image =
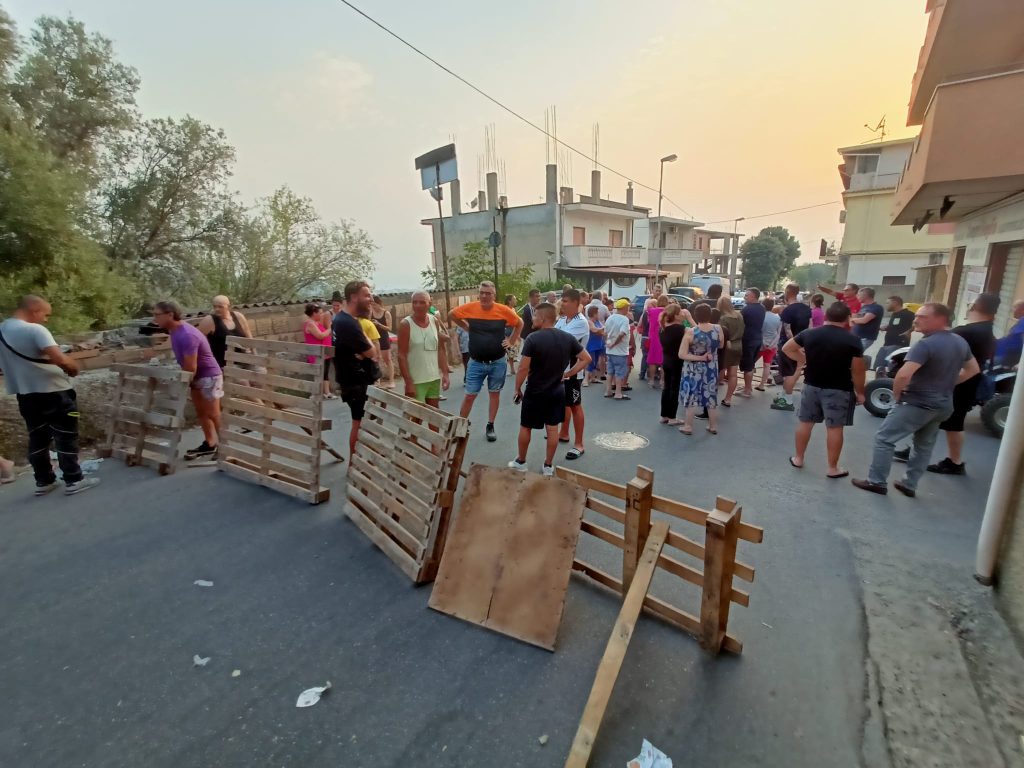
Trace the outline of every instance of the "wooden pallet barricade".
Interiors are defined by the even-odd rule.
[[[369,387],[366,411],[348,471],[346,514],[414,583],[425,583],[434,580],[444,547],[468,437],[468,421],[377,387]]]
[[[146,465],[156,467],[162,476],[175,472],[186,404],[189,400],[189,383],[193,374],[176,368],[120,363],[115,363],[111,368],[119,375],[110,410],[110,420],[105,442],[98,452],[101,457],[121,457],[129,466]]]
[[[639,558],[651,529],[651,512],[655,511],[704,528],[704,544],[670,529],[664,547],[675,549],[699,561],[704,568],[689,565],[671,554],[663,553],[658,556],[657,567],[701,589],[701,605],[695,615],[648,594],[642,605],[645,609],[697,637],[704,648],[716,654],[722,650],[738,654],[742,652],[742,643],[727,631],[730,604],[749,605],[749,593],[733,586],[733,577],[752,583],[755,573],[754,568],[735,559],[738,540],[761,543],[764,530],[741,520],[742,509],[736,502],[722,497],[716,498],[715,510],[705,510],[653,494],[654,471],[641,466],[632,480],[624,486],[561,467],[556,468],[557,476],[578,484],[588,491],[587,508],[623,526],[623,535],[585,519],[581,531],[623,550],[622,578],[617,578],[580,559],[574,561],[574,570],[625,595],[635,575]],[[602,495],[624,503],[624,508],[603,500]]]
[[[698,638],[702,647],[716,655],[723,649],[739,655],[743,644],[727,632],[730,604],[749,605],[749,594],[733,586],[733,576],[752,583],[755,569],[735,559],[739,539],[759,543],[763,540],[763,529],[741,521],[741,507],[734,501],[718,496],[714,510],[704,510],[653,494],[654,472],[640,465],[634,478],[624,486],[561,467],[556,468],[556,475],[587,490],[586,508],[623,526],[621,534],[583,518],[580,531],[615,546],[624,552],[621,580],[577,558],[572,569],[623,594],[623,604],[596,675],[565,766],[569,768],[587,767],[597,735],[640,612],[645,609]],[[699,615],[694,615],[647,593],[658,568],[702,589]],[[666,520],[651,520],[652,510],[705,528],[704,544],[671,530]],[[685,563],[663,550],[671,547],[702,562],[703,570]],[[623,510],[600,495],[624,502]]]
[[[273,340],[232,337],[226,355],[225,396],[222,402],[222,431],[219,437],[217,467],[229,475],[317,504],[329,499],[330,491],[320,483],[321,451],[325,446],[321,433],[330,429],[331,422],[322,416],[323,404],[322,384],[324,360],[333,355],[333,347]]]

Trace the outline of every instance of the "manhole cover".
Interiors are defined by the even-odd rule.
[[[595,444],[610,450],[625,451],[637,450],[649,445],[649,440],[644,436],[631,432],[613,432],[598,434],[594,439]]]

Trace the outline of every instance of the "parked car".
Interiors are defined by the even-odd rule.
[[[652,296],[649,294],[642,294],[633,298],[630,309],[633,317],[635,321],[639,321],[645,302]],[[670,298],[674,298],[683,308],[687,308],[694,300],[682,294],[676,293],[678,289],[673,288],[667,294]]]
[[[669,289],[669,295],[681,296],[685,296],[694,301],[704,298],[705,293],[700,287],[696,286],[687,285],[685,286],[675,286]]]
[[[687,285],[701,289],[702,293],[706,295],[710,287],[715,284],[722,285],[723,291],[728,292],[731,287],[731,282],[728,276],[712,274],[695,274],[690,277]]]

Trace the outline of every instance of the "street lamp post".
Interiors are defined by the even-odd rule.
[[[733,252],[731,261],[730,278],[730,287],[733,292],[737,290],[736,282],[738,263],[738,239],[737,235],[738,227],[738,223],[745,220],[745,217],[739,217],[734,220],[734,225]]]
[[[659,282],[662,256],[662,250],[660,246],[660,224],[662,209],[662,197],[664,166],[665,162],[673,162],[678,159],[676,154],[671,154],[660,159],[660,165],[658,201],[658,209],[654,242],[654,246],[658,249],[658,253],[656,261],[656,269],[655,282]]]

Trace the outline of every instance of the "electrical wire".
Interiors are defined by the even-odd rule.
[[[555,136],[523,115],[503,103],[446,66],[369,15],[348,0],[340,0],[340,2],[433,64],[500,108],[569,150],[619,177],[658,194],[658,189],[643,183],[601,162]],[[692,215],[662,192],[661,197],[686,215],[692,217]]]
[[[751,216],[730,218],[708,222],[709,225],[721,223],[732,222],[739,220],[750,220],[764,218],[823,207],[843,203],[839,200],[822,203],[776,212]]]

